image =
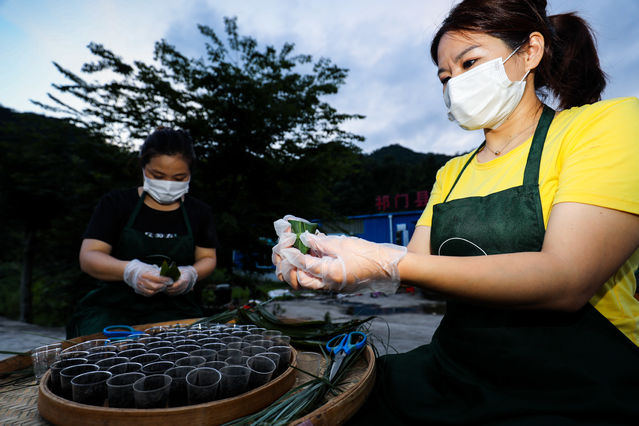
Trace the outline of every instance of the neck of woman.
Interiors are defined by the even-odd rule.
[[[484,129],[487,149],[483,149],[478,155],[479,162],[489,161],[510,151],[523,143],[533,135],[537,124],[543,110],[543,104],[535,95],[531,97],[524,97],[520,103],[504,123],[496,129]]]

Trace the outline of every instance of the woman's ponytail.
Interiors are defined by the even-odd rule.
[[[583,19],[573,13],[566,13],[548,17],[551,39],[546,41],[547,47],[544,57],[536,70],[535,79],[535,87],[540,88],[544,87],[550,90],[559,101],[559,107],[563,109],[598,102],[606,85],[606,75],[601,69],[594,38],[591,28]]]

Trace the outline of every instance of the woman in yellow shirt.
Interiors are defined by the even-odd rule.
[[[473,153],[453,159],[439,171],[430,201],[407,248],[382,245],[351,237],[303,234],[302,239],[312,250],[308,256],[291,247],[291,231],[279,225],[280,239],[273,256],[278,271],[291,285],[345,291],[397,286],[402,280],[439,292],[448,298],[447,311],[431,343],[407,353],[381,357],[375,391],[353,421],[380,424],[622,424],[639,418],[639,304],[633,297],[636,285],[633,273],[639,262],[639,101],[635,98],[599,101],[605,82],[588,25],[574,13],[547,17],[545,0],[465,0],[453,8],[434,37],[430,53],[437,66],[449,117],[467,130],[483,129],[485,140]],[[541,103],[540,94],[551,93],[558,102],[558,112]]]

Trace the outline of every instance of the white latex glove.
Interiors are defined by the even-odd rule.
[[[272,259],[273,263],[276,267],[276,276],[288,277],[295,269],[291,263],[281,255],[281,250],[292,247],[297,238],[295,233],[291,232],[291,226],[288,220],[295,220],[308,223],[311,223],[304,219],[291,215],[283,216],[285,217],[274,222],[274,226],[278,239],[278,243],[272,248]]]
[[[288,262],[296,271],[296,279],[300,286],[308,288],[332,290],[346,292],[358,292],[381,291],[387,293],[395,293],[400,283],[398,264],[406,254],[408,248],[398,245],[373,243],[356,237],[338,236],[329,236],[319,233],[314,235],[306,232],[300,236],[303,243],[310,248],[311,255],[304,255],[298,250],[294,248],[281,248],[280,254],[283,259],[282,263]],[[290,275],[282,275],[286,280],[290,279]]]
[[[178,280],[166,287],[166,293],[172,296],[177,295],[183,294],[187,293],[192,290],[198,278],[198,274],[196,269],[192,266],[179,266],[180,276]]]
[[[164,290],[167,285],[171,282],[170,278],[159,276],[160,268],[155,265],[145,263],[135,259],[129,262],[126,266],[123,275],[123,279],[129,286],[133,288],[136,293],[144,296],[149,297],[159,292]]]

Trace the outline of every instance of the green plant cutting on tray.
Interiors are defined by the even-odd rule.
[[[202,319],[192,324],[221,323],[233,322],[239,324],[252,324],[263,328],[277,330],[291,337],[291,343],[299,347],[315,348],[326,343],[329,339],[338,334],[354,331],[375,318],[374,316],[342,322],[333,322],[329,319],[291,322],[283,321],[271,312],[267,307],[271,300],[259,303],[253,303],[231,310],[225,311]]]
[[[270,405],[255,413],[224,424],[223,426],[258,425],[284,426],[297,419],[315,410],[324,404],[329,393],[336,395],[341,391],[341,387],[348,372],[360,356],[365,347],[361,347],[349,353],[335,371],[334,377],[330,379],[334,359],[329,358],[328,365],[322,376],[316,376],[311,380],[290,390]]]
[[[199,324],[233,322],[239,324],[253,324],[266,329],[278,330],[291,337],[291,343],[297,348],[318,349],[325,354],[323,347],[327,341],[340,334],[364,329],[367,323],[375,318],[374,316],[342,322],[332,322],[328,317],[323,320],[299,321],[295,322],[283,321],[271,312],[267,307],[271,300],[259,303],[251,303],[233,310],[226,311],[197,321],[192,326]],[[327,356],[328,366],[323,375],[292,389],[270,405],[252,415],[229,422],[224,426],[255,424],[283,425],[312,411],[323,404],[328,393],[337,394],[345,376],[365,348],[363,347],[349,353],[343,360],[331,379],[332,366],[335,358]]]
[[[161,266],[160,271],[160,275],[165,276],[170,278],[174,281],[178,280],[181,274],[175,262],[173,261],[169,264],[165,259]]]
[[[300,235],[307,231],[310,233],[314,234],[318,228],[318,224],[301,221],[295,220],[288,220],[291,225],[291,231],[296,234],[296,240],[293,246],[298,249],[304,254],[308,254],[309,248],[300,240]]]
[[[326,354],[325,349],[326,342],[341,334],[364,330],[367,322],[371,321],[374,317],[337,323],[333,323],[329,320],[315,321],[283,322],[266,309],[267,301],[253,306],[247,305],[241,308],[198,321],[198,323],[232,321],[242,324],[250,323],[269,329],[279,330],[284,334],[291,336],[291,341],[297,347],[319,348],[327,360],[327,367],[321,376],[316,376],[311,380],[290,390],[271,404],[258,412],[227,423],[223,426],[232,426],[253,424],[284,425],[311,412],[324,404],[329,393],[336,395],[341,392],[344,381],[349,371],[365,349],[365,345],[355,345],[352,350],[347,353],[337,365],[333,368],[336,358]]]

